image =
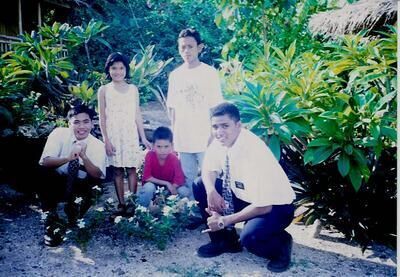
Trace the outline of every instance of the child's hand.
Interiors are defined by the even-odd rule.
[[[110,141],[106,140],[105,143],[105,147],[107,156],[111,156],[115,155],[116,150],[114,146],[112,145]]]
[[[172,195],[176,195],[177,194],[177,190],[175,186],[173,184],[169,183],[168,182],[167,187],[168,189]]]

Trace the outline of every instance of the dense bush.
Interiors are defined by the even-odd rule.
[[[282,158],[285,168],[296,173],[297,180],[304,189],[302,197],[298,204],[308,208],[302,216],[306,223],[311,223],[318,218],[325,224],[335,226],[350,238],[354,238],[365,246],[370,240],[384,240],[394,244],[396,228],[396,174],[395,176],[397,134],[396,129],[396,58],[395,53],[397,36],[394,27],[391,32],[376,40],[367,40],[360,35],[349,35],[336,42],[325,43],[318,55],[310,52],[295,56],[295,43],[284,52],[267,44],[247,66],[250,70],[245,70],[235,62],[237,70],[243,72],[236,74],[235,80],[242,79],[247,86],[238,86],[232,97],[241,108],[243,118],[255,132],[265,139],[278,159]],[[226,84],[231,84],[228,74]]]

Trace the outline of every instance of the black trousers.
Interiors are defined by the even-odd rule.
[[[72,191],[70,195],[66,195],[67,176],[59,174],[54,168],[49,168],[41,166],[39,174],[39,196],[42,206],[42,211],[56,212],[57,204],[61,202],[66,202],[65,211],[68,217],[74,217],[72,218],[82,217],[90,207],[92,205],[93,195],[93,186],[100,185],[101,181],[98,179],[89,177],[82,179],[77,178],[72,185]],[[79,205],[73,202],[79,197],[83,199],[82,200]]]
[[[273,205],[271,212],[253,218],[246,221],[243,229],[240,235],[240,241],[242,246],[246,247],[248,251],[265,258],[271,259],[280,255],[288,243],[290,243],[291,235],[285,229],[292,221],[294,213],[294,204],[288,204],[286,205]],[[207,196],[203,182],[198,178],[193,185],[194,198],[198,201],[202,216],[205,221],[209,216],[205,209],[207,206]],[[239,238],[236,233],[235,229],[231,230],[224,229],[219,231],[209,233],[211,241],[216,242],[225,241],[228,243]],[[250,204],[239,199],[232,193],[233,197],[234,211],[239,212]],[[217,191],[222,195],[222,179],[217,179],[215,186]]]

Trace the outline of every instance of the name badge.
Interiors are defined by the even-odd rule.
[[[235,184],[236,188],[244,190],[244,184],[240,182],[236,181],[235,180]]]

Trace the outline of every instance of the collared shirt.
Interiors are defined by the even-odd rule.
[[[228,155],[230,163],[231,187],[234,194],[240,199],[258,207],[262,207],[272,205],[279,205],[290,204],[295,198],[295,194],[291,186],[287,176],[270,150],[261,139],[246,129],[241,129],[238,137],[232,146],[229,148],[222,146],[215,138],[207,150],[203,163],[203,172],[214,171],[220,173],[224,170],[226,155]]]
[[[60,128],[55,129],[50,133],[39,161],[39,165],[43,165],[44,158],[49,157],[65,157],[69,156],[73,145],[77,140],[71,128]],[[86,154],[89,160],[97,167],[101,170],[102,174],[101,178],[105,178],[106,170],[105,162],[106,156],[104,144],[99,140],[90,134],[87,138],[81,141],[87,144]],[[67,174],[68,170],[68,162],[55,169],[61,174]],[[86,178],[87,174],[84,170],[79,170],[78,174],[78,178]],[[83,166],[83,160],[79,157],[80,164]]]

